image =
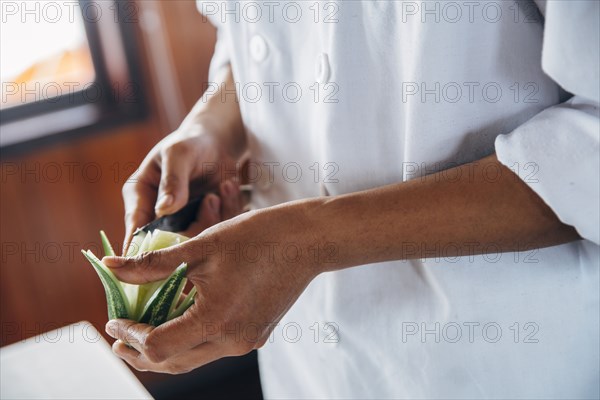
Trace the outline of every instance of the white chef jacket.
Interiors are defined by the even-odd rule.
[[[553,210],[562,221],[575,227],[584,240],[540,250],[497,254],[492,243],[486,255],[378,263],[320,275],[308,287],[277,326],[267,344],[258,353],[264,395],[268,398],[593,398],[599,397],[599,129],[598,1],[516,1],[450,2],[435,1],[225,2],[204,1],[197,6],[218,28],[218,41],[212,71],[229,62],[232,67],[255,168],[253,206],[259,208],[307,197],[348,193],[412,179],[496,153],[500,161],[518,174]],[[320,249],[323,261],[332,256],[331,249]],[[411,240],[398,237],[399,245]]]

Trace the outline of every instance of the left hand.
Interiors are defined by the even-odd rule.
[[[107,333],[117,339],[112,350],[136,369],[170,373],[183,373],[225,356],[242,355],[262,346],[275,326],[318,272],[317,264],[308,249],[314,237],[303,211],[302,203],[296,202],[263,210],[246,213],[212,227],[186,242],[163,250],[145,253],[133,258],[105,257],[103,261],[110,267],[118,278],[126,282],[140,284],[166,278],[183,261],[188,263],[188,278],[198,290],[195,302],[182,316],[156,327],[123,319],[109,321],[106,327]]]

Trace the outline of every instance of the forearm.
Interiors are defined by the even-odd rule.
[[[438,257],[450,257],[495,252],[519,251],[556,245],[578,239],[575,229],[562,223],[545,203],[511,171],[499,163],[494,155],[476,162],[410,181],[347,195],[310,200],[302,206],[311,229],[309,241],[334,244],[337,250],[334,262],[321,265],[322,270],[332,270],[370,263],[392,260]]]
[[[199,126],[204,133],[217,136],[222,149],[238,160],[244,153],[247,147],[247,141],[245,132],[239,107],[239,102],[235,92],[235,84],[232,72],[229,65],[218,79],[218,89],[215,91],[207,91],[197,102],[181,124],[182,129],[195,125]]]

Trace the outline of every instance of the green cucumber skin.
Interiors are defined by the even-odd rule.
[[[176,301],[175,296],[180,293],[180,288],[187,271],[187,264],[184,263],[178,267],[164,283],[159,290],[151,300],[150,304],[147,305],[146,310],[140,320],[140,322],[155,326],[158,326],[167,321],[171,308],[171,304]]]
[[[102,245],[104,250],[105,256],[114,256],[116,255],[109,240],[108,239],[104,231],[101,230],[100,233]]]
[[[103,285],[106,295],[109,320],[120,318],[129,318],[128,308],[123,298],[122,289],[119,288],[116,283],[103,268],[97,265],[97,261],[88,254],[82,251],[84,255],[92,265],[99,277]]]
[[[108,313],[109,320],[120,318],[130,318],[126,307],[121,299],[117,288],[114,282],[101,274],[99,274],[100,278],[104,284],[105,291],[107,299]]]
[[[138,299],[135,305],[136,312],[133,318],[139,320],[141,316],[145,309],[145,306],[154,293],[159,289],[164,282],[164,281],[159,281],[141,285],[139,285]]]
[[[106,294],[108,314],[109,319],[125,318],[147,323],[157,326],[181,315],[193,304],[196,291],[195,287],[178,306],[179,299],[187,281],[185,275],[188,267],[185,263],[179,266],[166,280],[140,285],[136,300],[129,299],[128,284],[122,283],[90,250],[86,251],[81,251],[92,265],[103,285]],[[139,231],[134,234],[132,242],[127,252],[127,256],[132,256],[147,250],[153,234]],[[116,256],[115,252],[104,231],[100,231],[100,235],[105,256]],[[182,236],[184,242],[186,238]]]

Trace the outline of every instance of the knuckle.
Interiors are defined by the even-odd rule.
[[[181,365],[170,364],[168,365],[167,365],[164,372],[173,375],[183,374],[191,371],[193,368],[188,367]]]
[[[137,271],[142,278],[148,282],[153,281],[153,276],[154,268],[157,264],[159,256],[156,252],[145,252],[134,257],[134,262],[136,265]]]
[[[173,189],[179,186],[181,182],[181,179],[177,175],[172,173],[168,173],[162,177],[162,180],[161,185],[166,189]]]
[[[161,350],[160,343],[156,337],[156,336],[151,333],[147,337],[143,344],[142,348],[144,356],[152,363],[159,363],[165,360],[166,358]]]
[[[134,262],[144,269],[145,270],[150,268],[156,261],[156,253],[154,252],[145,252],[138,255],[134,258]]]
[[[184,157],[190,154],[191,150],[189,143],[183,140],[179,140],[174,142],[169,146],[165,150],[165,155],[170,156],[180,157]]]
[[[134,368],[138,371],[143,372],[148,371],[147,367],[143,364],[139,358],[139,356],[133,359],[127,359],[127,362]]]
[[[140,189],[141,183],[138,175],[132,174],[134,175],[129,176],[125,182],[121,187],[121,192],[123,199],[127,199],[131,197],[135,197],[138,193]]]
[[[124,327],[119,327],[119,338],[129,344],[134,343],[137,341],[137,334],[136,336],[137,331],[135,325],[136,324],[129,324]]]

